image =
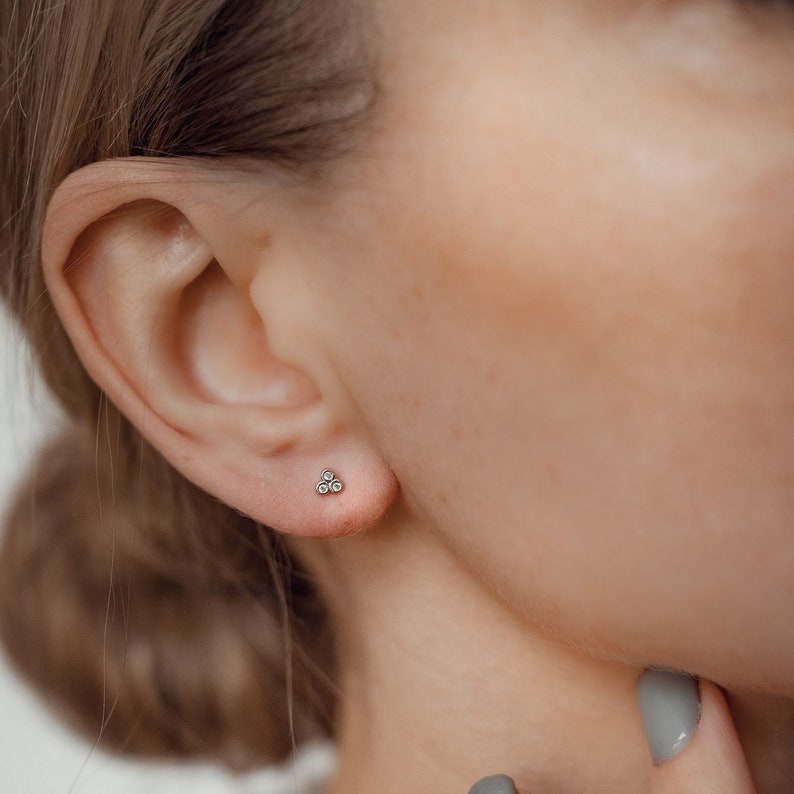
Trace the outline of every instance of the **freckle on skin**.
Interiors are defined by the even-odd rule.
[[[484,381],[487,383],[492,383],[496,382],[497,378],[497,374],[495,368],[491,365],[484,374]]]
[[[558,468],[555,465],[551,464],[547,466],[547,474],[549,482],[555,484],[559,484],[560,480],[560,476]]]

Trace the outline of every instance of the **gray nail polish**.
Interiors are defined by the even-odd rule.
[[[656,764],[661,764],[674,758],[686,747],[694,735],[700,718],[701,710],[698,681],[690,675],[658,669],[650,669],[641,676],[637,685],[639,703],[645,725],[650,750]]]
[[[503,775],[496,775],[484,779],[475,784],[471,789],[469,794],[516,794],[516,789],[512,779]]]

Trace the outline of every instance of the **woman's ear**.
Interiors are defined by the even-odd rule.
[[[334,383],[335,371],[312,327],[301,327],[301,318],[311,316],[314,293],[297,279],[269,278],[269,272],[289,273],[289,258],[312,256],[301,243],[301,206],[283,182],[189,162],[137,158],[94,164],[70,176],[54,193],[45,224],[41,251],[45,276],[53,302],[81,360],[95,381],[156,448],[191,481],[236,509],[280,531],[307,537],[340,537],[373,525],[389,506],[396,491],[394,478],[347,398],[344,384]],[[344,487],[317,489],[328,469]]]

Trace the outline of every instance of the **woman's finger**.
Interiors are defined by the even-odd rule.
[[[651,670],[644,673],[638,684],[638,694],[653,762],[650,789],[651,794],[755,794],[756,790],[724,696],[714,684],[704,681],[699,682],[687,676],[659,670]]]
[[[650,775],[649,794],[757,794],[750,771],[725,699],[718,687],[711,683],[673,672],[652,669],[645,672],[638,681],[637,691],[653,766]],[[468,794],[517,794],[514,782],[507,776],[498,775],[480,780]]]

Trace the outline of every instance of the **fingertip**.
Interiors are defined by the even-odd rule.
[[[495,775],[482,779],[471,788],[469,794],[517,794],[514,781],[510,777],[503,775]]]
[[[656,794],[755,794],[756,790],[739,738],[724,696],[718,687],[710,682],[701,680],[699,684],[700,698],[700,718],[694,734],[676,756],[664,763],[654,766],[651,772],[651,791]]]

